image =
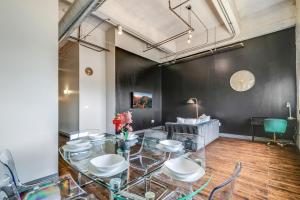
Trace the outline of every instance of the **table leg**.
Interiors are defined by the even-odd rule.
[[[253,125],[251,125],[252,133],[252,142],[254,142],[255,132],[255,130]]]

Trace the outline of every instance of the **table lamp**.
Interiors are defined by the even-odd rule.
[[[195,104],[196,106],[196,115],[198,119],[198,102],[197,98],[189,98],[187,102],[187,104]]]

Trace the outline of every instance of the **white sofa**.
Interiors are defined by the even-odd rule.
[[[195,125],[187,124],[176,123],[168,122],[165,125],[166,130],[168,133],[168,137],[171,138],[171,137],[174,132],[181,133],[199,134],[204,135],[205,139],[205,145],[207,145],[215,140],[219,137],[219,128],[220,124],[219,120],[215,119],[211,119],[210,121]]]

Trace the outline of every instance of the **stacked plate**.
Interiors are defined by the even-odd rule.
[[[87,136],[92,140],[101,140],[105,138],[105,134],[93,133],[91,133]]]
[[[105,155],[99,156],[90,160],[89,169],[88,169],[91,174],[101,177],[108,177],[113,176],[120,173],[125,170],[129,167],[129,163],[125,161],[125,160],[122,156],[115,154],[107,154]]]
[[[73,153],[74,152],[78,152],[85,151],[91,149],[92,145],[91,146],[90,142],[79,140],[72,140],[68,142],[67,141],[66,145],[63,146],[64,151]]]
[[[198,180],[202,177],[204,176],[205,172],[203,168],[194,162],[194,161],[184,157],[180,157],[178,158],[169,160],[165,162],[163,167],[162,169],[163,173],[164,173],[174,179],[186,182],[194,182]]]
[[[172,140],[162,140],[156,147],[161,150],[167,152],[176,152],[180,151],[184,148],[181,142],[180,141]]]

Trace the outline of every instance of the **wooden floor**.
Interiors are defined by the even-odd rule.
[[[269,147],[262,143],[254,143],[247,141],[235,139],[220,138],[207,146],[206,151],[207,161],[207,167],[212,169],[214,175],[212,182],[206,190],[205,193],[207,193],[215,186],[227,178],[231,173],[237,161],[241,161],[243,166],[241,174],[236,183],[234,197],[235,200],[244,199],[268,199],[272,200],[276,199],[285,200],[289,199],[300,200],[300,153],[296,147],[285,147],[283,148],[275,146]],[[104,189],[95,185],[93,185],[83,189],[96,194],[99,199],[108,199],[108,192]],[[59,164],[59,170],[60,174],[70,173],[75,176],[76,176],[60,157]],[[65,139],[64,137],[60,137],[60,144],[64,143]]]

